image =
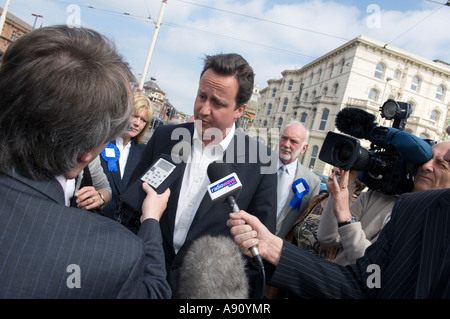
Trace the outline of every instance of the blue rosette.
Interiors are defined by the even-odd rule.
[[[112,143],[109,143],[101,153],[102,158],[107,162],[108,166],[108,170],[111,172],[117,172],[118,170],[116,163],[119,160],[120,156],[120,151],[116,145]]]
[[[293,207],[295,209],[299,209],[301,205],[303,197],[309,192],[309,187],[307,183],[304,179],[300,178],[295,181],[294,181],[292,185],[292,189],[294,193],[294,196],[291,201],[289,205],[289,207]]]

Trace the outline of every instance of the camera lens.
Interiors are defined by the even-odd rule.
[[[381,109],[382,116],[387,119],[393,119],[396,115],[398,111],[398,106],[396,102],[392,100],[388,100],[388,101],[384,103]]]
[[[344,163],[350,160],[352,156],[354,149],[353,145],[352,145],[348,143],[342,143],[342,145],[340,145],[337,151],[337,156],[339,161]]]

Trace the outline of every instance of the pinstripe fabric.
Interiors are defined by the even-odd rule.
[[[309,298],[450,298],[450,189],[405,194],[398,199],[394,207],[391,220],[382,231],[377,242],[367,248],[364,256],[357,260],[356,264],[345,267],[319,259],[292,245],[285,241],[280,262],[271,280],[270,284],[290,291],[299,296]],[[373,279],[374,271],[370,269],[369,265],[378,265],[380,269],[380,288],[371,288],[366,284]]]
[[[137,297],[170,297],[170,290],[165,280],[166,277],[159,225],[154,219],[142,224],[139,238],[117,223],[107,218],[79,209],[64,206],[64,198],[62,188],[56,180],[40,182],[28,180],[22,177],[0,175],[0,252],[0,298],[114,298]],[[67,266],[77,264],[80,270],[80,288],[68,288],[67,280],[75,271]]]

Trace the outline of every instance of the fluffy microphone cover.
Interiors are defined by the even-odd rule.
[[[248,298],[248,280],[245,273],[245,260],[238,247],[230,237],[206,235],[195,240],[191,245],[184,258],[182,266],[179,269],[179,278],[177,296],[182,299],[244,299]]]

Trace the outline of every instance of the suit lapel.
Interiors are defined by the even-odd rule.
[[[160,223],[162,229],[163,235],[168,235],[164,237],[170,245],[170,247],[173,247],[173,236],[175,224],[176,215],[180,191],[184,173],[186,166],[186,160],[182,160],[178,165],[180,165],[181,169],[180,175],[170,188],[171,192],[167,205],[166,212],[162,215],[161,220],[166,220],[166,222]],[[168,146],[159,154],[172,154],[172,150],[176,149],[176,145],[183,142],[183,136],[179,136],[181,140],[173,140],[170,136],[166,136],[162,138],[164,139],[168,138],[171,142],[167,144]],[[192,144],[194,125],[191,125],[186,127],[189,131],[191,144]],[[187,159],[186,154],[180,155],[180,157]],[[206,199],[204,197],[203,201]]]
[[[131,143],[128,157],[127,162],[125,166],[123,174],[123,178],[120,181],[120,192],[123,192],[126,188],[129,182],[131,175],[133,171],[140,159],[141,151],[140,153],[139,146],[132,140],[129,142]],[[117,179],[120,179],[120,175],[118,174],[114,174],[114,178],[116,183],[117,183]],[[117,161],[117,165],[119,166],[119,164]],[[119,169],[119,173],[120,173],[120,167]]]

